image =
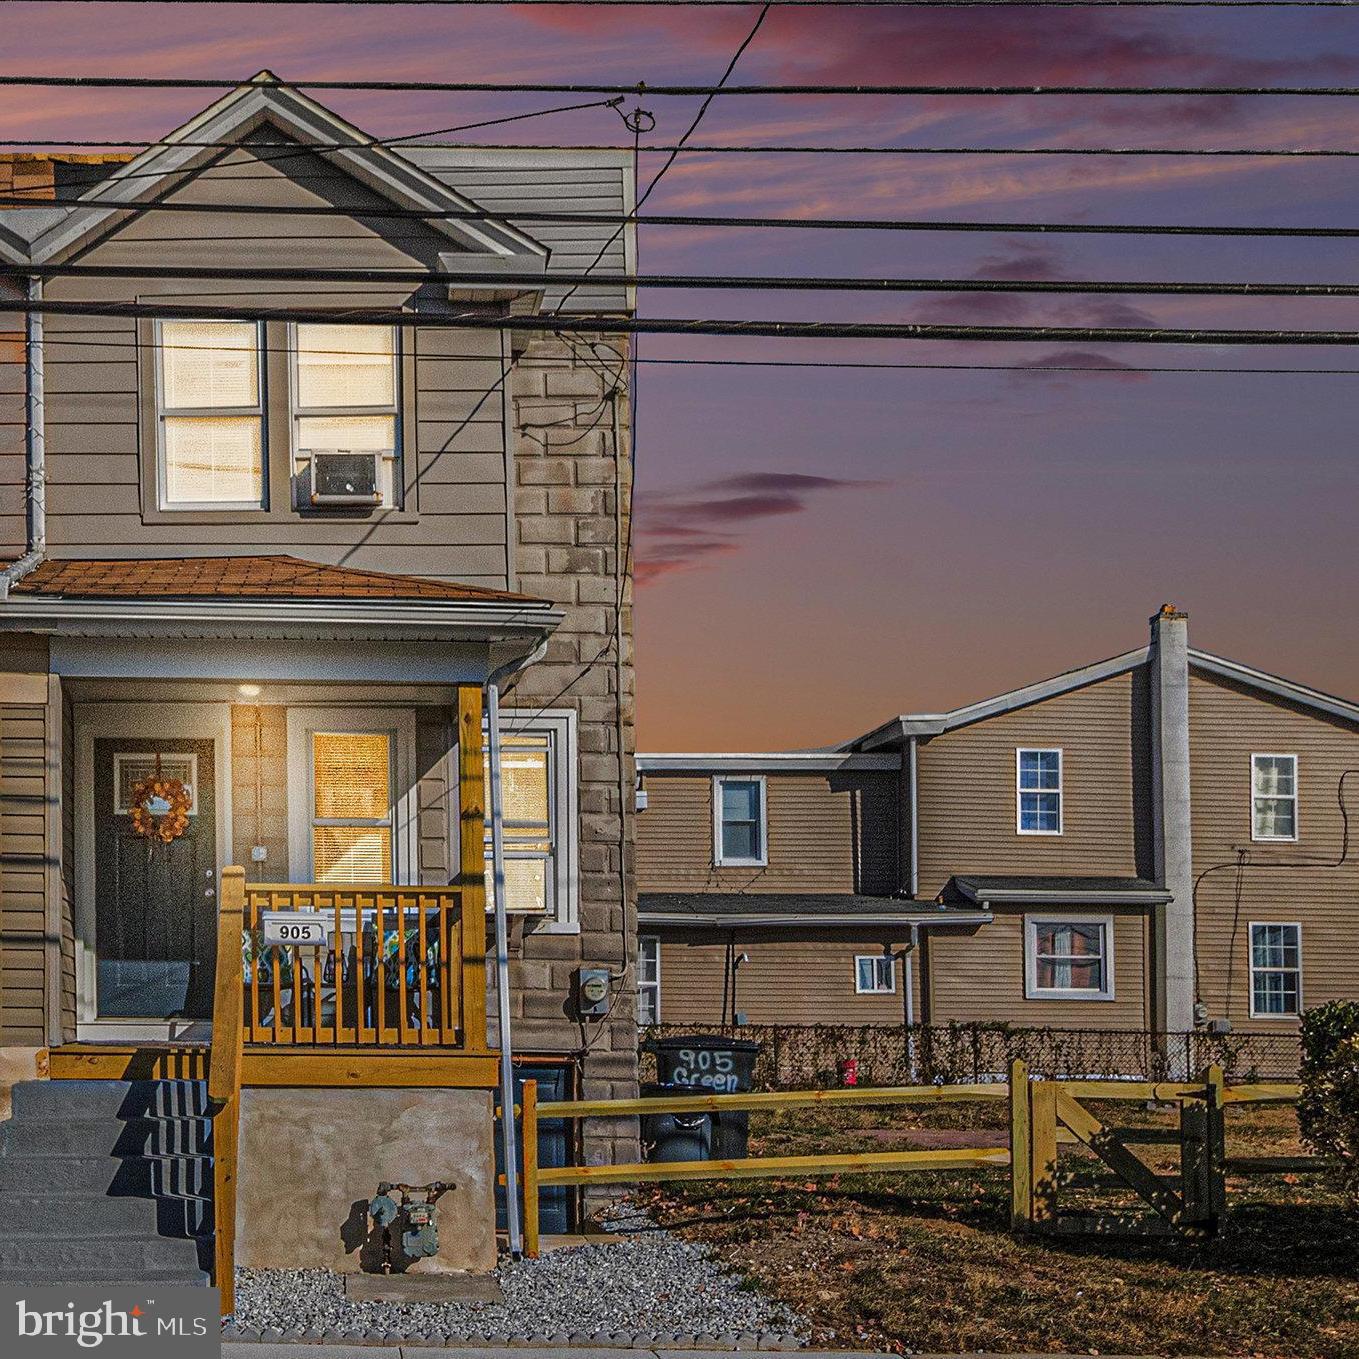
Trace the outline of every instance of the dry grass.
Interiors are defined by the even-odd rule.
[[[1005,1172],[859,1177],[803,1183],[695,1183],[656,1192],[651,1205],[667,1226],[710,1244],[754,1283],[800,1309],[815,1322],[819,1341],[913,1351],[1053,1352],[1351,1359],[1359,1355],[1359,1227],[1317,1175],[1295,1174],[1230,1179],[1230,1226],[1213,1242],[1017,1239],[1008,1232],[1008,1178]],[[796,1154],[864,1147],[956,1144],[963,1129],[979,1144],[995,1141],[1006,1120],[1004,1105],[932,1109],[818,1111],[756,1116],[752,1123],[752,1154]],[[1300,1152],[1292,1109],[1258,1107],[1229,1111],[1229,1154],[1284,1155]],[[1064,1206],[1133,1206],[1085,1152],[1064,1151]],[[1170,1125],[1167,1114],[1121,1106],[1109,1119],[1123,1126]],[[1174,1148],[1138,1148],[1158,1168],[1170,1169]]]

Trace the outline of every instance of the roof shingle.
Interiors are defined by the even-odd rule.
[[[285,555],[261,555],[129,560],[45,560],[12,587],[13,594],[48,597],[178,599],[182,598],[372,600],[542,604],[546,602],[511,592],[426,578],[320,564]]]

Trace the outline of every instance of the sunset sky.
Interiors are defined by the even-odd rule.
[[[1192,643],[1349,697],[1359,697],[1359,461],[1355,454],[1359,376],[1000,372],[652,366],[642,363],[637,404],[639,745],[645,750],[797,748],[846,738],[901,711],[948,708],[1140,644],[1152,610],[1167,599],[1190,611]],[[4,72],[246,77],[266,66],[285,78],[699,82],[717,79],[759,9],[636,8],[10,3],[0,9]],[[1359,84],[1359,11],[859,8],[773,10],[735,72],[740,82]],[[689,154],[666,174],[646,210],[975,220],[1355,225],[1359,162],[1349,160]],[[1359,148],[1355,103],[1340,98],[729,98],[716,100],[693,140],[700,143]],[[643,228],[642,271],[1043,278],[1353,281],[1353,241],[690,230]],[[644,291],[642,315],[1359,328],[1359,301],[987,295],[699,294]],[[640,356],[978,364],[1086,363],[1359,369],[1354,350],[1108,346],[1062,353],[1038,345],[642,338]],[[0,138],[155,138],[210,101],[211,91],[37,90],[0,88]],[[322,94],[321,98],[377,136],[416,132],[569,102],[558,95]],[[603,143],[629,139],[617,113],[598,108],[466,135],[484,141]],[[657,145],[673,142],[695,116],[698,100],[648,97]],[[643,157],[643,185],[664,158]]]

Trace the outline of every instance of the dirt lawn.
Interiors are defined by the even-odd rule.
[[[977,1351],[1359,1359],[1359,1220],[1347,1215],[1320,1175],[1291,1173],[1229,1178],[1229,1225],[1213,1242],[1017,1239],[1008,1233],[1009,1173],[988,1171],[773,1182],[692,1183],[642,1191],[639,1197],[665,1226],[711,1245],[758,1287],[800,1309],[818,1328],[814,1343],[884,1348],[904,1353]],[[794,1111],[752,1115],[752,1155],[807,1154],[889,1146],[1005,1145],[1003,1104],[895,1110]],[[1301,1153],[1292,1108],[1258,1106],[1228,1111],[1228,1155],[1275,1156]],[[1137,1204],[1083,1148],[1062,1148],[1062,1207],[1132,1208]],[[1091,1107],[1098,1117],[1119,1127],[1171,1125],[1170,1115],[1122,1104]],[[1158,1169],[1170,1169],[1176,1149],[1142,1146],[1136,1151]]]

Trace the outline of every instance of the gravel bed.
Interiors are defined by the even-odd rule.
[[[328,1270],[237,1270],[235,1323],[226,1330],[229,1336],[297,1339],[372,1337],[488,1342],[580,1342],[693,1344],[699,1338],[717,1347],[790,1348],[806,1342],[808,1323],[727,1271],[704,1245],[686,1242],[654,1228],[644,1234],[555,1250],[536,1260],[502,1261],[495,1273],[506,1298],[503,1303],[404,1304],[348,1301],[341,1276]],[[615,1230],[636,1230],[632,1222],[614,1224]]]

